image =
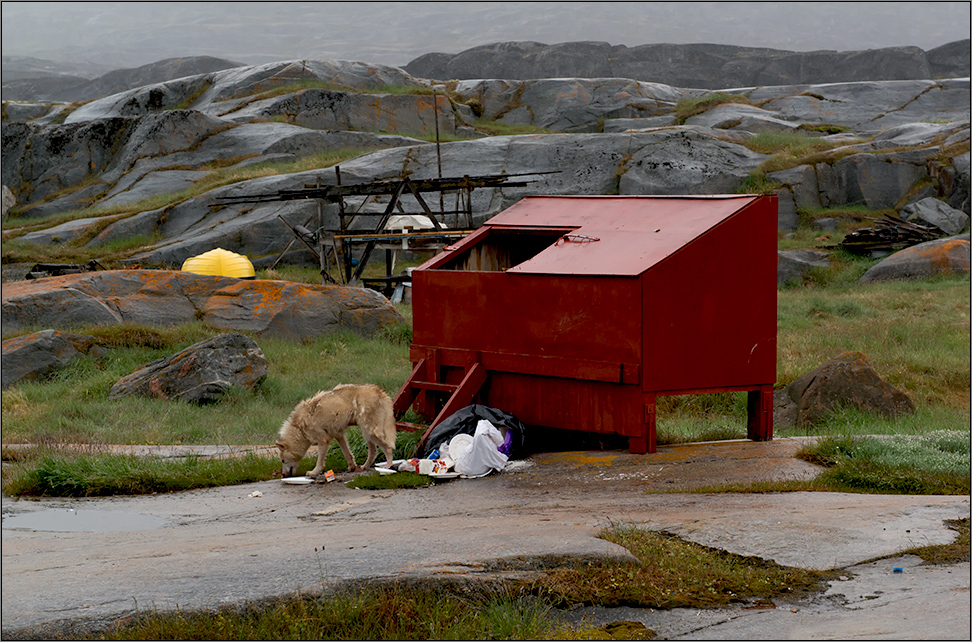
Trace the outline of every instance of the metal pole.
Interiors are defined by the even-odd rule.
[[[436,89],[435,85],[433,85],[433,96],[434,116],[436,140],[437,161],[438,171],[438,178],[442,179],[442,168],[440,144],[440,139],[438,119],[438,107]],[[439,202],[440,200],[440,216],[444,211],[443,193],[440,186]]]

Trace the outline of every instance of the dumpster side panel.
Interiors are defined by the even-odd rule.
[[[639,386],[505,373],[492,373],[486,386],[484,404],[509,411],[526,424],[600,433],[618,434],[633,437],[641,435],[644,429],[644,412],[641,393]]]
[[[776,314],[777,294],[776,277],[777,215],[775,198],[764,197],[744,208],[643,274],[644,292],[644,367],[643,388],[647,391],[675,391],[775,383],[776,375]]]
[[[640,281],[637,277],[565,277],[540,275],[434,270],[415,270],[413,274],[413,345],[545,357],[556,357],[633,364],[640,364],[642,348]]]

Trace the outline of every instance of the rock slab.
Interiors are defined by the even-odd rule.
[[[38,328],[64,329],[91,324],[138,323],[161,327],[200,321],[221,330],[243,332],[297,341],[310,340],[334,330],[345,329],[364,334],[371,334],[381,328],[405,321],[384,295],[364,288],[313,285],[271,280],[249,280],[165,270],[110,270],[4,284],[2,295],[2,321],[4,332],[18,332]]]
[[[930,278],[941,275],[955,275],[970,274],[970,245],[969,234],[961,236],[924,242],[898,251],[866,271],[859,280],[860,283],[867,283],[894,280],[913,280]]]
[[[180,400],[198,404],[217,402],[230,388],[239,387],[249,390],[255,390],[267,374],[266,360],[261,350],[254,340],[244,335],[226,333],[190,346],[174,355],[154,361],[116,382],[109,392],[109,399],[117,399],[128,396],[139,396],[169,400]]]

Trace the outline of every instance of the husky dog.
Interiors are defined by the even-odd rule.
[[[349,467],[350,472],[358,468],[345,436],[349,424],[356,424],[361,430],[368,447],[368,457],[362,469],[368,469],[374,462],[379,446],[384,453],[387,461],[391,465],[396,435],[396,426],[391,399],[376,385],[341,384],[329,391],[321,391],[314,396],[298,403],[280,429],[279,438],[276,442],[283,465],[283,477],[295,476],[299,463],[312,443],[317,443],[318,456],[316,466],[306,474],[312,477],[322,472],[331,438],[337,439]]]

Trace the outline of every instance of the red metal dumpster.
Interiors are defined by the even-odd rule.
[[[528,196],[412,272],[413,321],[412,374],[395,399],[396,415],[412,407],[434,426],[460,408],[475,402],[511,412],[526,424],[627,436],[631,452],[655,452],[656,396],[735,391],[748,391],[748,438],[758,441],[772,439],[772,391],[776,376],[777,206],[776,196],[728,195],[720,196]]]

